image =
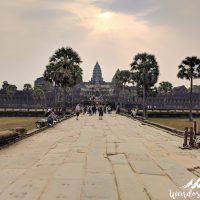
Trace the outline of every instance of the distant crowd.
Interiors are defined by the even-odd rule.
[[[86,115],[87,113],[90,116],[94,115],[98,115],[99,116],[99,120],[103,120],[103,116],[105,112],[106,113],[111,114],[113,110],[111,106],[109,105],[105,105],[101,104],[97,105],[86,105],[82,106],[79,104],[77,104],[75,108],[76,120],[78,120],[80,114]],[[56,114],[53,108],[48,108],[45,114],[46,119],[43,120],[47,120],[47,122],[49,126],[53,126],[59,119],[59,115]],[[117,109],[116,110],[117,112]]]
[[[99,120],[102,120],[103,118],[103,114],[106,113],[111,114],[112,110],[112,107],[109,105],[105,105],[101,104],[97,105],[90,105],[80,106],[80,104],[77,104],[76,109],[75,107],[76,119],[77,121],[80,114],[81,112],[83,115],[87,114],[91,116],[93,115],[97,115],[98,114],[99,116]]]

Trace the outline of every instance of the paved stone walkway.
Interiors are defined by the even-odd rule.
[[[177,148],[182,142],[182,139],[171,135],[161,130],[144,125],[139,122],[117,115],[105,115],[103,120],[99,121],[97,116],[81,116],[77,122],[74,117],[50,129],[19,142],[7,148],[0,151],[0,200],[107,200],[161,200],[170,199],[169,192],[170,189],[174,191],[178,190],[190,180],[197,177],[187,169],[200,166],[200,155],[198,150],[181,150]]]

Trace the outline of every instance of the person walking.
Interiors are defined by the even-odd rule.
[[[107,109],[108,114],[111,114],[112,109],[110,105],[109,106],[108,104]]]
[[[83,114],[84,116],[87,112],[87,106],[84,106],[83,110]]]
[[[99,104],[101,105],[98,107],[99,116],[99,120],[102,120],[103,118],[103,114],[104,110],[103,112],[104,108],[103,105]]]
[[[92,105],[90,105],[89,108],[89,115],[92,116],[93,114]]]
[[[96,106],[94,104],[92,107],[93,114],[97,115],[96,114]]]
[[[79,104],[78,103],[75,109],[76,117],[76,119],[77,121],[81,110],[81,108]]]

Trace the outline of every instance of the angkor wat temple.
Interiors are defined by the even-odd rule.
[[[125,93],[121,94],[122,90],[116,87],[113,81],[109,82],[104,81],[102,74],[101,68],[98,62],[94,66],[92,78],[89,82],[82,82],[74,87],[73,89],[69,89],[67,93],[67,101],[66,103],[68,107],[74,106],[76,103],[87,104],[97,102],[102,102],[106,104],[117,105],[115,104],[120,103],[124,106],[133,107],[137,105],[141,105],[142,99],[137,97],[136,87],[132,86],[126,86]],[[13,93],[9,93],[4,90],[0,90],[0,107],[56,107],[60,107],[62,104],[62,90],[50,84],[48,88],[44,92],[44,96],[36,96],[31,92],[18,90]],[[158,94],[154,97],[147,97],[147,106],[151,108],[189,108],[189,94],[188,90],[184,85],[179,87],[175,87],[170,95],[164,95]],[[193,94],[193,108],[200,108],[200,92],[197,87]],[[35,86],[42,86],[45,84],[44,77],[36,78]]]

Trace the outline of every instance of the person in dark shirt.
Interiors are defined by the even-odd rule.
[[[101,105],[98,107],[99,116],[99,120],[102,120],[103,118],[103,112],[104,108],[103,105],[99,104]]]

